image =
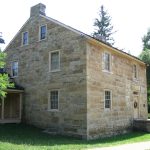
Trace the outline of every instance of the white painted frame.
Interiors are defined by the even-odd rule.
[[[48,96],[48,111],[59,111],[59,104],[60,90],[58,89],[53,89],[49,91]],[[50,96],[51,98],[51,92],[53,91],[58,91],[58,109],[51,109],[51,101]]]
[[[39,26],[39,41],[42,41],[47,39],[47,24],[43,24]],[[41,39],[41,27],[44,26],[46,27],[45,39]]]
[[[29,32],[27,31],[24,32],[22,32],[22,37],[21,46],[27,46],[29,43]],[[27,40],[27,44],[23,44],[24,33],[26,33],[27,32],[28,35]]]
[[[132,67],[133,78],[134,80],[138,80],[139,74],[138,69],[139,71],[137,64],[133,64]],[[137,77],[135,79],[135,77],[134,74],[135,76],[134,72],[135,74],[134,70],[134,66],[136,66],[136,73]]]
[[[112,109],[112,90],[108,89],[104,89],[104,95],[103,93],[104,97],[104,110],[107,110],[105,111],[110,110]],[[105,108],[105,91],[109,91],[110,93],[110,99],[111,97],[110,102],[110,108]]]
[[[104,69],[103,67],[102,65],[102,70],[103,72],[112,73],[112,54],[110,52],[106,51],[105,50],[102,54],[102,64],[104,64]],[[110,70],[106,70],[105,67],[105,62],[104,58],[103,58],[105,54],[109,54],[110,60],[109,66],[110,64],[109,68],[110,66]]]
[[[18,77],[19,71],[19,62],[16,60],[17,61],[12,61],[11,64],[11,77],[15,78]],[[12,72],[13,67],[13,63],[16,62],[18,63],[18,65],[17,76],[13,76],[13,70]]]
[[[60,71],[60,50],[53,50],[55,51],[50,51],[49,54],[49,72],[56,72]],[[57,52],[58,52],[59,56],[59,68],[54,70],[51,70],[51,54],[56,52]]]

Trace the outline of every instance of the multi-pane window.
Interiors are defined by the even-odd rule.
[[[22,45],[27,45],[28,43],[28,32],[24,32],[22,36]]]
[[[11,71],[12,77],[17,77],[18,75],[18,62],[16,61],[14,62],[12,62]]]
[[[106,89],[104,94],[106,95],[104,95],[105,101],[105,109],[109,108],[110,110],[111,106],[111,99],[112,95],[111,97],[111,91],[107,90]]]
[[[44,25],[40,27],[40,40],[42,40],[46,39],[46,31],[47,33],[46,29],[47,31],[46,25]]]
[[[50,52],[50,71],[58,71],[60,68],[60,56],[59,51],[52,51],[54,52]]]
[[[110,56],[111,57],[109,53],[105,52],[103,56],[104,58],[103,57],[104,65],[104,70],[109,71],[111,70],[110,66],[112,65],[110,64],[111,62]]]
[[[50,94],[50,109],[58,109],[59,93],[58,90],[53,90],[55,91],[51,91]]]
[[[134,63],[133,68],[133,74],[134,78],[138,79],[137,78],[137,67]]]

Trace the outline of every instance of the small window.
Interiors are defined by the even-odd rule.
[[[24,32],[22,36],[22,45],[27,45],[28,43],[28,32]]]
[[[60,52],[58,51],[53,51],[51,52],[50,53],[50,71],[59,71],[60,69]]]
[[[40,27],[40,40],[42,40],[46,39],[46,29],[47,31],[46,25],[44,25]]]
[[[58,110],[59,94],[58,90],[53,90],[55,91],[50,91],[50,109],[53,110]]]
[[[111,99],[112,95],[111,97],[111,91],[107,90],[106,89],[104,94],[105,102],[105,109],[110,109],[111,107],[111,101],[112,97]]]
[[[103,65],[103,70],[105,70],[110,72],[111,70],[111,55],[109,53],[105,52],[104,54],[103,52],[103,63],[104,67]]]
[[[11,71],[12,77],[17,77],[18,75],[18,62],[12,62]]]
[[[133,68],[133,76],[136,80],[137,78],[137,67],[134,63]]]

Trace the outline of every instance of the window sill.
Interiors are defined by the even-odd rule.
[[[29,45],[30,44],[25,44],[23,45],[22,43],[21,47],[24,47]]]
[[[106,112],[110,112],[111,110],[111,108],[104,108],[105,113]]]
[[[41,42],[47,40],[47,38],[43,39],[39,39],[38,43],[39,42]]]
[[[139,79],[137,78],[133,78],[134,83],[135,82],[139,82]]]
[[[59,69],[57,70],[51,70],[49,71],[50,73],[62,71]]]
[[[113,72],[111,71],[105,70],[101,70],[105,73],[113,74]]]
[[[60,112],[60,110],[56,109],[49,109],[46,111],[51,112]]]
[[[11,78],[17,78],[19,76],[11,76]]]

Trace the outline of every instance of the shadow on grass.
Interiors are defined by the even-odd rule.
[[[3,124],[5,125],[0,125],[0,142],[6,142],[15,144],[19,145],[23,144],[35,146],[42,146],[67,145],[78,145],[82,147],[82,148],[93,147],[98,147],[114,145],[124,143],[128,143],[134,139],[133,143],[134,142],[138,142],[139,138],[145,135],[145,133],[143,132],[135,132],[123,135],[121,135],[109,138],[93,140],[91,141],[81,140],[74,138],[67,137],[61,136],[54,136],[43,133],[42,134],[42,130],[35,127],[23,124]]]

